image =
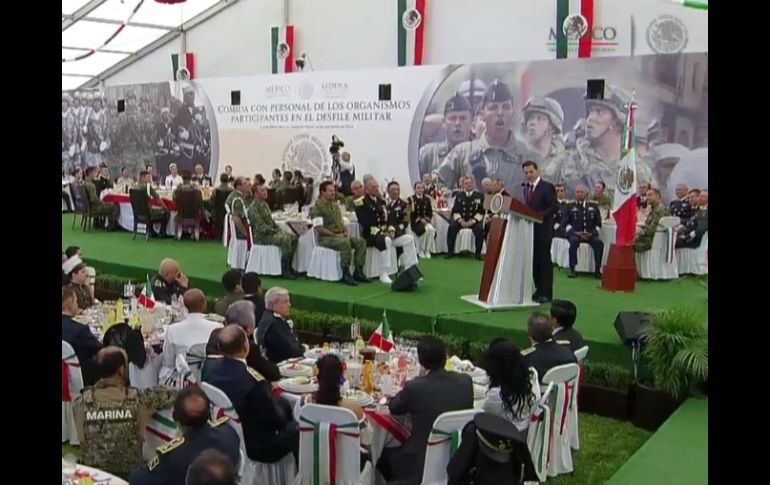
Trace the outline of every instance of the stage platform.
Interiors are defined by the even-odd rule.
[[[395,331],[407,329],[429,331],[477,340],[489,340],[495,337],[508,337],[521,346],[528,346],[526,318],[535,308],[490,312],[461,299],[461,295],[476,294],[483,264],[472,258],[461,257],[448,260],[441,256],[428,260],[421,260],[420,266],[424,279],[415,293],[396,293],[377,281],[355,287],[309,279],[291,281],[269,277],[263,278],[263,287],[282,286],[290,291],[293,305],[301,309],[344,315],[377,321],[387,308],[389,322]],[[155,273],[162,258],[171,257],[177,260],[193,286],[201,289],[209,296],[217,297],[223,295],[220,279],[226,268],[226,250],[220,242],[167,239],[145,241],[142,235],[133,240],[131,233],[95,231],[84,233],[78,228],[72,229],[72,214],[63,214],[62,219],[62,246],[77,245],[82,248],[84,259],[100,272],[129,277],[138,282]],[[555,270],[554,289],[556,298],[570,299],[578,306],[577,327],[591,346],[588,360],[629,364],[630,350],[621,344],[612,325],[619,311],[654,311],[685,303],[706,306],[707,290],[695,277],[666,282],[638,282],[634,293],[608,293],[598,288],[600,281],[588,275],[569,280],[563,271]],[[539,310],[547,312],[550,305],[543,305]]]

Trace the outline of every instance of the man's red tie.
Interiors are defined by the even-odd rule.
[[[531,202],[532,197],[533,193],[533,187],[530,183],[527,188],[527,202]]]

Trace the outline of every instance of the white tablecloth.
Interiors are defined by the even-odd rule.
[[[74,470],[81,470],[89,472],[94,482],[103,485],[129,485],[126,481],[108,473],[100,470],[83,465],[78,464]],[[69,474],[70,470],[63,460],[62,463],[62,470],[64,475],[65,470]]]
[[[122,228],[130,232],[133,232],[134,215],[130,202],[126,203],[119,203],[120,211],[118,221],[118,225]],[[166,234],[170,236],[175,236],[176,232],[176,211],[171,211],[168,223],[166,227]],[[137,232],[144,235],[146,231],[144,225],[145,224],[140,224],[137,229]],[[160,231],[160,225],[158,222],[155,226],[156,231]]]

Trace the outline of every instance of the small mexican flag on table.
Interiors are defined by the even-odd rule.
[[[153,294],[150,280],[149,275],[146,276],[146,282],[138,299],[138,303],[147,308],[152,308],[155,306],[156,302]]]
[[[387,319],[386,311],[384,311],[382,321],[370,338],[368,342],[369,345],[379,348],[385,352],[390,352],[394,347],[394,340]]]

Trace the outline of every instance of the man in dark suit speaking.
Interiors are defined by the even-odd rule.
[[[533,245],[533,278],[536,291],[533,296],[533,300],[542,303],[549,303],[553,298],[553,268],[551,258],[551,246],[553,235],[554,217],[557,211],[557,200],[555,186],[539,177],[537,163],[530,161],[526,161],[521,166],[527,180],[523,185],[524,201],[529,207],[542,213],[543,217],[542,223],[534,225]]]

